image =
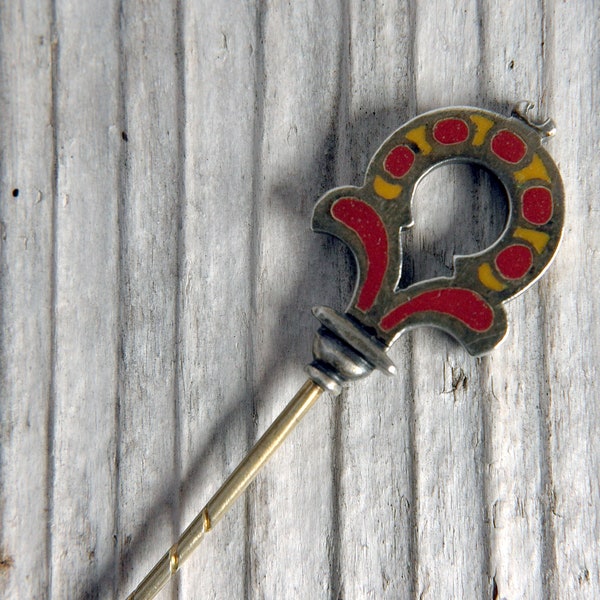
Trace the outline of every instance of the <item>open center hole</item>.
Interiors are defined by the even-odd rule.
[[[437,277],[453,276],[453,256],[475,254],[491,246],[502,234],[508,218],[508,203],[505,189],[495,175],[478,165],[453,163],[440,166],[424,177],[418,185],[412,203],[414,226],[402,232],[403,269],[399,287],[404,288],[416,282]]]

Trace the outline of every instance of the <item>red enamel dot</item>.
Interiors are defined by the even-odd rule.
[[[523,193],[522,200],[522,212],[525,219],[531,223],[537,225],[542,225],[548,222],[552,216],[553,208],[552,195],[549,189],[542,187],[533,187],[528,189]]]
[[[455,144],[463,142],[469,137],[469,129],[467,124],[462,119],[446,119],[437,122],[434,126],[433,131],[433,136],[435,140],[442,144],[447,145]]]
[[[396,178],[399,178],[405,175],[411,168],[414,162],[415,156],[412,150],[403,144],[392,149],[388,154],[384,161],[384,169],[391,175]]]
[[[506,279],[516,280],[522,278],[529,270],[533,262],[533,255],[531,250],[526,246],[519,244],[515,244],[506,248],[499,253],[495,259],[495,263],[498,270]]]
[[[525,155],[527,150],[527,146],[521,138],[512,132],[506,130],[502,130],[496,134],[492,140],[491,145],[492,152],[504,161],[514,164],[518,163]]]

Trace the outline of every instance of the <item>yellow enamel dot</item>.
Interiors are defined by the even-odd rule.
[[[505,289],[506,285],[504,284],[495,277],[492,271],[492,269],[489,263],[484,263],[479,266],[478,271],[478,277],[482,284],[486,286],[486,287],[495,291],[501,291]]]
[[[473,146],[481,146],[485,140],[487,134],[494,124],[494,122],[487,118],[480,115],[471,115],[470,120],[476,125],[476,132],[473,138],[472,143]]]
[[[415,143],[423,154],[428,155],[432,150],[432,146],[428,142],[426,136],[426,125],[421,126],[416,128],[409,131],[406,135],[406,139]]]
[[[524,168],[514,173],[514,177],[517,182],[522,183],[534,179],[539,179],[550,183],[551,181],[545,166],[537,153],[534,155],[530,164]]]
[[[373,187],[377,195],[387,200],[392,200],[398,197],[402,190],[402,186],[397,184],[392,184],[386,181],[381,177],[377,175],[374,180]]]
[[[521,227],[517,227],[513,235],[513,237],[525,240],[530,243],[539,254],[543,251],[549,241],[550,237],[547,233]]]

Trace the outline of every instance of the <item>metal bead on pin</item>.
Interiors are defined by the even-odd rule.
[[[474,356],[489,352],[502,341],[508,328],[503,304],[526,289],[544,273],[558,248],[564,220],[564,193],[558,168],[540,143],[556,131],[551,119],[538,123],[530,118],[531,102],[519,102],[510,118],[482,109],[462,107],[431,111],[408,122],[385,141],[369,164],[362,187],[340,187],[325,194],[314,207],[312,229],[336,236],[350,247],[358,264],[357,286],[344,314],[326,306],[312,309],[321,324],[313,340],[313,360],[306,368],[309,379],[181,536],[128,598],[149,599],[156,595],[243,492],[284,439],[325,391],[337,396],[346,383],[366,376],[376,369],[392,376],[397,370],[386,353],[403,331],[422,325],[437,327],[452,335]],[[431,279],[398,289],[402,267],[401,230],[412,225],[411,201],[419,181],[433,168],[449,162],[466,162],[483,166],[498,178],[505,190],[509,208],[506,226],[495,244],[477,254],[455,257],[453,277]]]

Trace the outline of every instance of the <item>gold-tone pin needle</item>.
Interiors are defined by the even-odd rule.
[[[308,380],[238,466],[183,533],[179,539],[158,562],[127,600],[148,600],[154,597],[166,584],[171,577],[199,545],[205,535],[225,514],[253,480],[264,465],[325,390],[312,381]]]
[[[182,535],[128,598],[147,600],[154,597],[253,480],[261,468],[324,391],[337,395],[345,383],[364,377],[376,369],[392,376],[396,371],[386,352],[403,331],[423,324],[439,328],[454,336],[473,356],[488,352],[501,342],[507,331],[504,303],[524,290],[542,275],[558,248],[564,220],[564,194],[559,171],[540,142],[555,131],[551,119],[539,123],[530,118],[531,102],[517,104],[511,118],[477,108],[450,108],[429,112],[410,121],[387,139],[370,162],[363,187],[336,188],[321,198],[314,209],[312,229],[334,235],[350,246],[358,265],[358,282],[351,303],[343,314],[325,306],[312,311],[321,324],[313,343],[313,361],[306,369],[310,378]],[[499,239],[483,252],[455,258],[453,277],[422,281],[398,290],[402,265],[401,230],[412,225],[411,200],[419,180],[435,166],[459,160],[483,166],[497,176],[504,186],[509,206],[507,223]]]

